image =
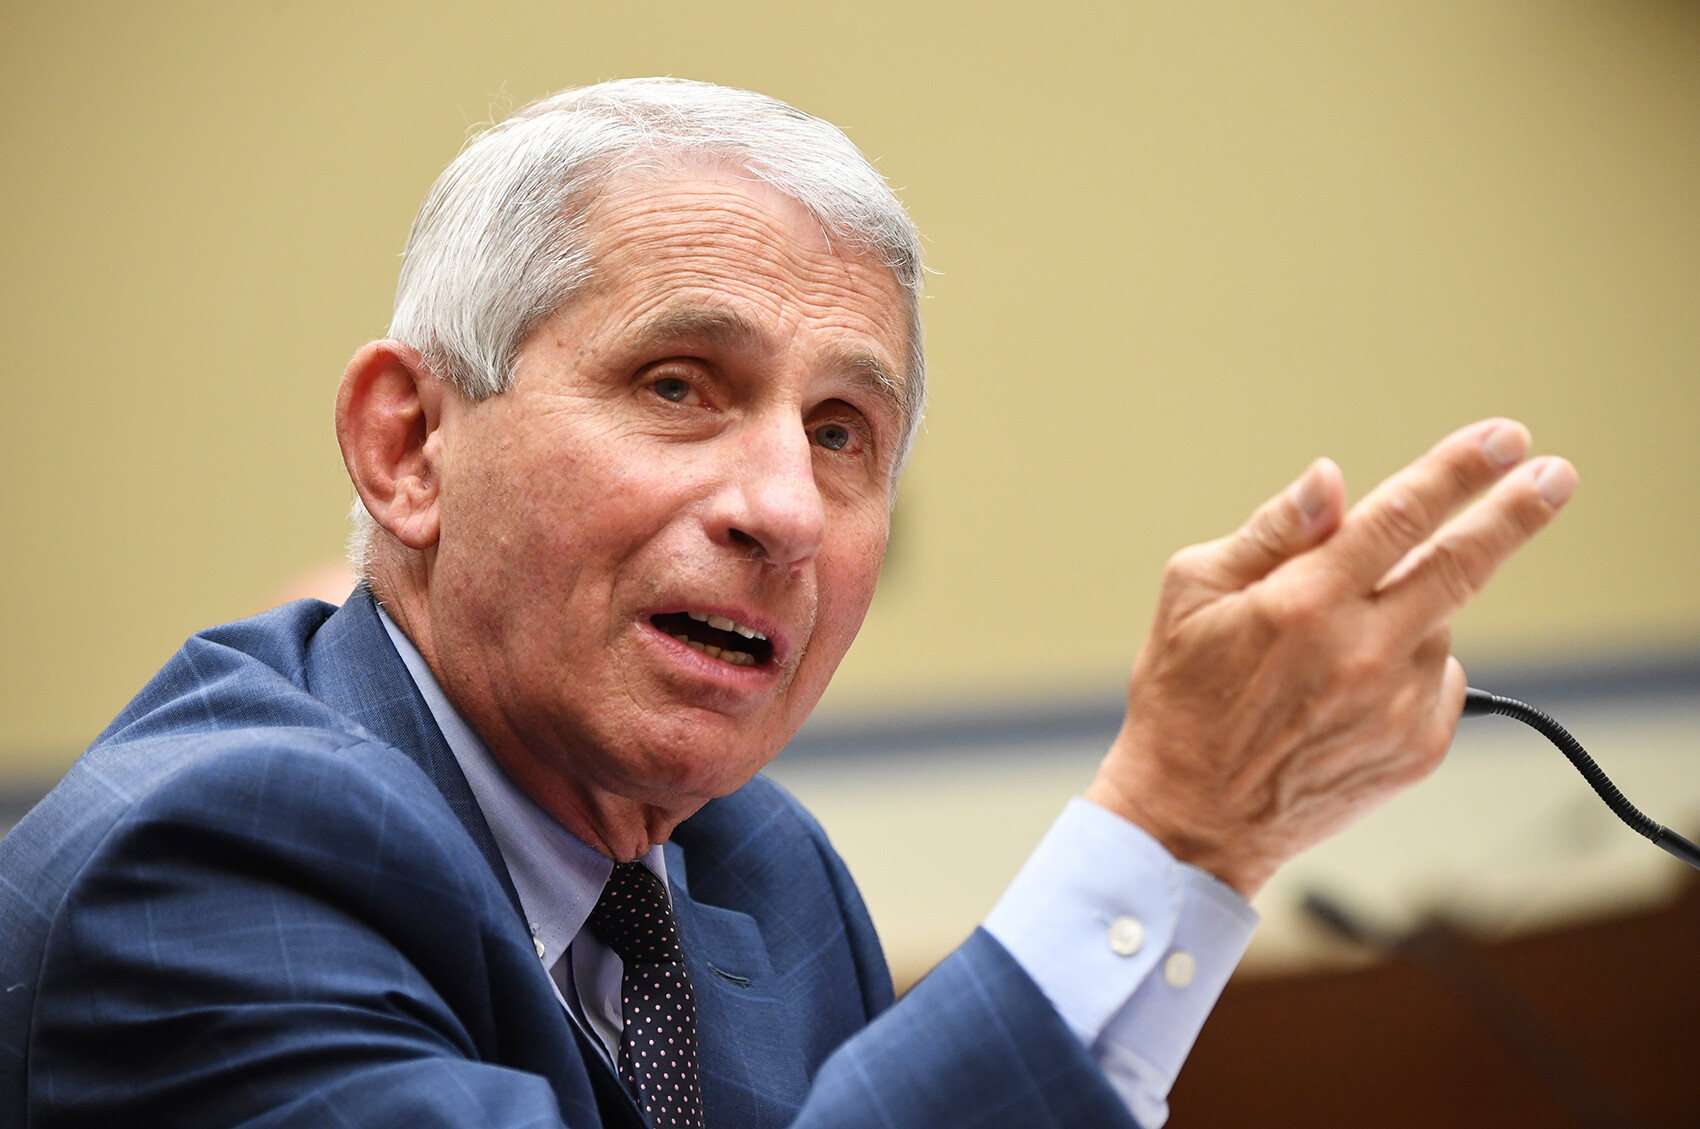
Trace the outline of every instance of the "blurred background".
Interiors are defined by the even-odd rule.
[[[972,928],[1114,734],[1123,682],[1171,551],[1228,530],[1320,453],[1333,455],[1357,495],[1455,426],[1489,413],[1514,415],[1583,474],[1573,504],[1456,623],[1456,647],[1478,685],[1529,696],[1559,715],[1655,820],[1700,832],[1700,4],[1687,0],[1020,4],[428,3],[253,0],[149,5],[7,2],[0,30],[0,795],[9,821],[34,801],[190,632],[261,609],[340,556],[349,491],[331,429],[332,394],[349,354],[385,329],[400,248],[424,190],[472,131],[538,95],[603,78],[665,73],[760,89],[843,126],[899,190],[927,238],[932,405],[900,498],[889,564],[867,625],[819,712],[771,772],[815,808],[861,881],[901,982],[912,981]],[[1427,1100],[1458,1124],[1565,1124],[1577,1107],[1396,940],[1443,923],[1559,1042],[1645,1123],[1700,1123],[1689,1075],[1657,1075],[1658,1044],[1696,1029],[1700,983],[1609,931],[1700,940],[1680,868],[1613,821],[1553,749],[1509,720],[1470,721],[1438,776],[1289,868],[1258,900],[1266,924],[1176,1092],[1174,1125],[1235,1123],[1234,1094],[1254,1096],[1265,1124],[1360,1117],[1344,1080],[1382,1077],[1352,1055],[1385,1052],[1387,1078],[1430,1079],[1396,1104],[1414,1119]],[[1381,931],[1382,955],[1331,936],[1298,906],[1320,890]],[[1600,997],[1563,997],[1605,966],[1639,973]],[[1420,1028],[1435,1055],[1342,1031]],[[1288,1056],[1251,1087],[1243,1063]],[[1339,1014],[1302,1012],[1333,990]],[[1480,1091],[1434,1089],[1465,1075]]]

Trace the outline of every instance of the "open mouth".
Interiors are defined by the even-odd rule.
[[[653,615],[650,622],[660,631],[711,657],[735,666],[753,667],[769,662],[774,648],[764,633],[721,616],[694,612],[675,612]]]

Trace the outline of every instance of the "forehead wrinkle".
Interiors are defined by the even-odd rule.
[[[762,185],[683,176],[649,184],[628,185],[599,199],[592,208],[588,225],[598,245],[592,268],[604,293],[616,292],[629,283],[634,270],[651,289],[666,281],[685,288],[702,280],[702,254],[719,261],[743,248],[791,277],[786,292],[815,289],[825,294],[827,311],[838,305],[847,314],[863,295],[860,271],[867,268],[879,282],[895,282],[888,266],[861,253],[836,246],[829,231],[812,214],[802,217],[818,246],[785,230],[769,204],[756,197]],[[755,316],[733,303],[680,297],[653,310],[620,335],[628,346],[641,350],[664,348],[674,341],[742,351],[758,347],[769,337],[765,316]],[[824,347],[823,367],[873,396],[903,428],[910,418],[901,365],[883,349],[843,343]],[[713,198],[713,223],[678,205],[676,189]],[[905,342],[910,330],[906,320],[896,333]],[[800,212],[802,207],[780,193],[781,202]],[[710,262],[710,275],[727,264]]]

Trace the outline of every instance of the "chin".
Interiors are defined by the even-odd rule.
[[[736,790],[751,779],[776,755],[783,744],[763,735],[742,737],[718,733],[704,734],[699,731],[689,737],[660,740],[641,749],[631,749],[628,757],[623,757],[623,774],[633,786],[634,799],[664,807],[690,803],[696,806]]]
[[[746,758],[722,757],[699,755],[686,764],[670,763],[660,767],[651,779],[660,784],[660,790],[667,794],[695,800],[697,804],[732,793],[745,784],[768,763],[771,757],[763,757],[759,761]]]

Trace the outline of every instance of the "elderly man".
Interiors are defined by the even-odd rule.
[[[408,242],[391,336],[358,351],[337,396],[337,432],[359,500],[355,543],[365,583],[341,610],[308,601],[194,637],[0,848],[1,1121],[17,1125],[992,1126],[1161,1124],[1169,1085],[1255,923],[1245,901],[1280,863],[1434,767],[1449,743],[1464,691],[1445,621],[1569,496],[1575,473],[1559,458],[1526,460],[1528,433],[1507,420],[1465,427],[1347,512],[1338,469],[1323,459],[1228,538],[1177,554],[1131,682],[1128,719],[1086,796],[1069,805],[986,925],[899,1004],[856,889],[815,823],[757,772],[798,729],[854,637],[875,590],[893,492],[922,404],[918,243],[899,203],[835,129],[765,97],[698,84],[655,80],[606,84],[540,101],[472,142],[432,189]]]

